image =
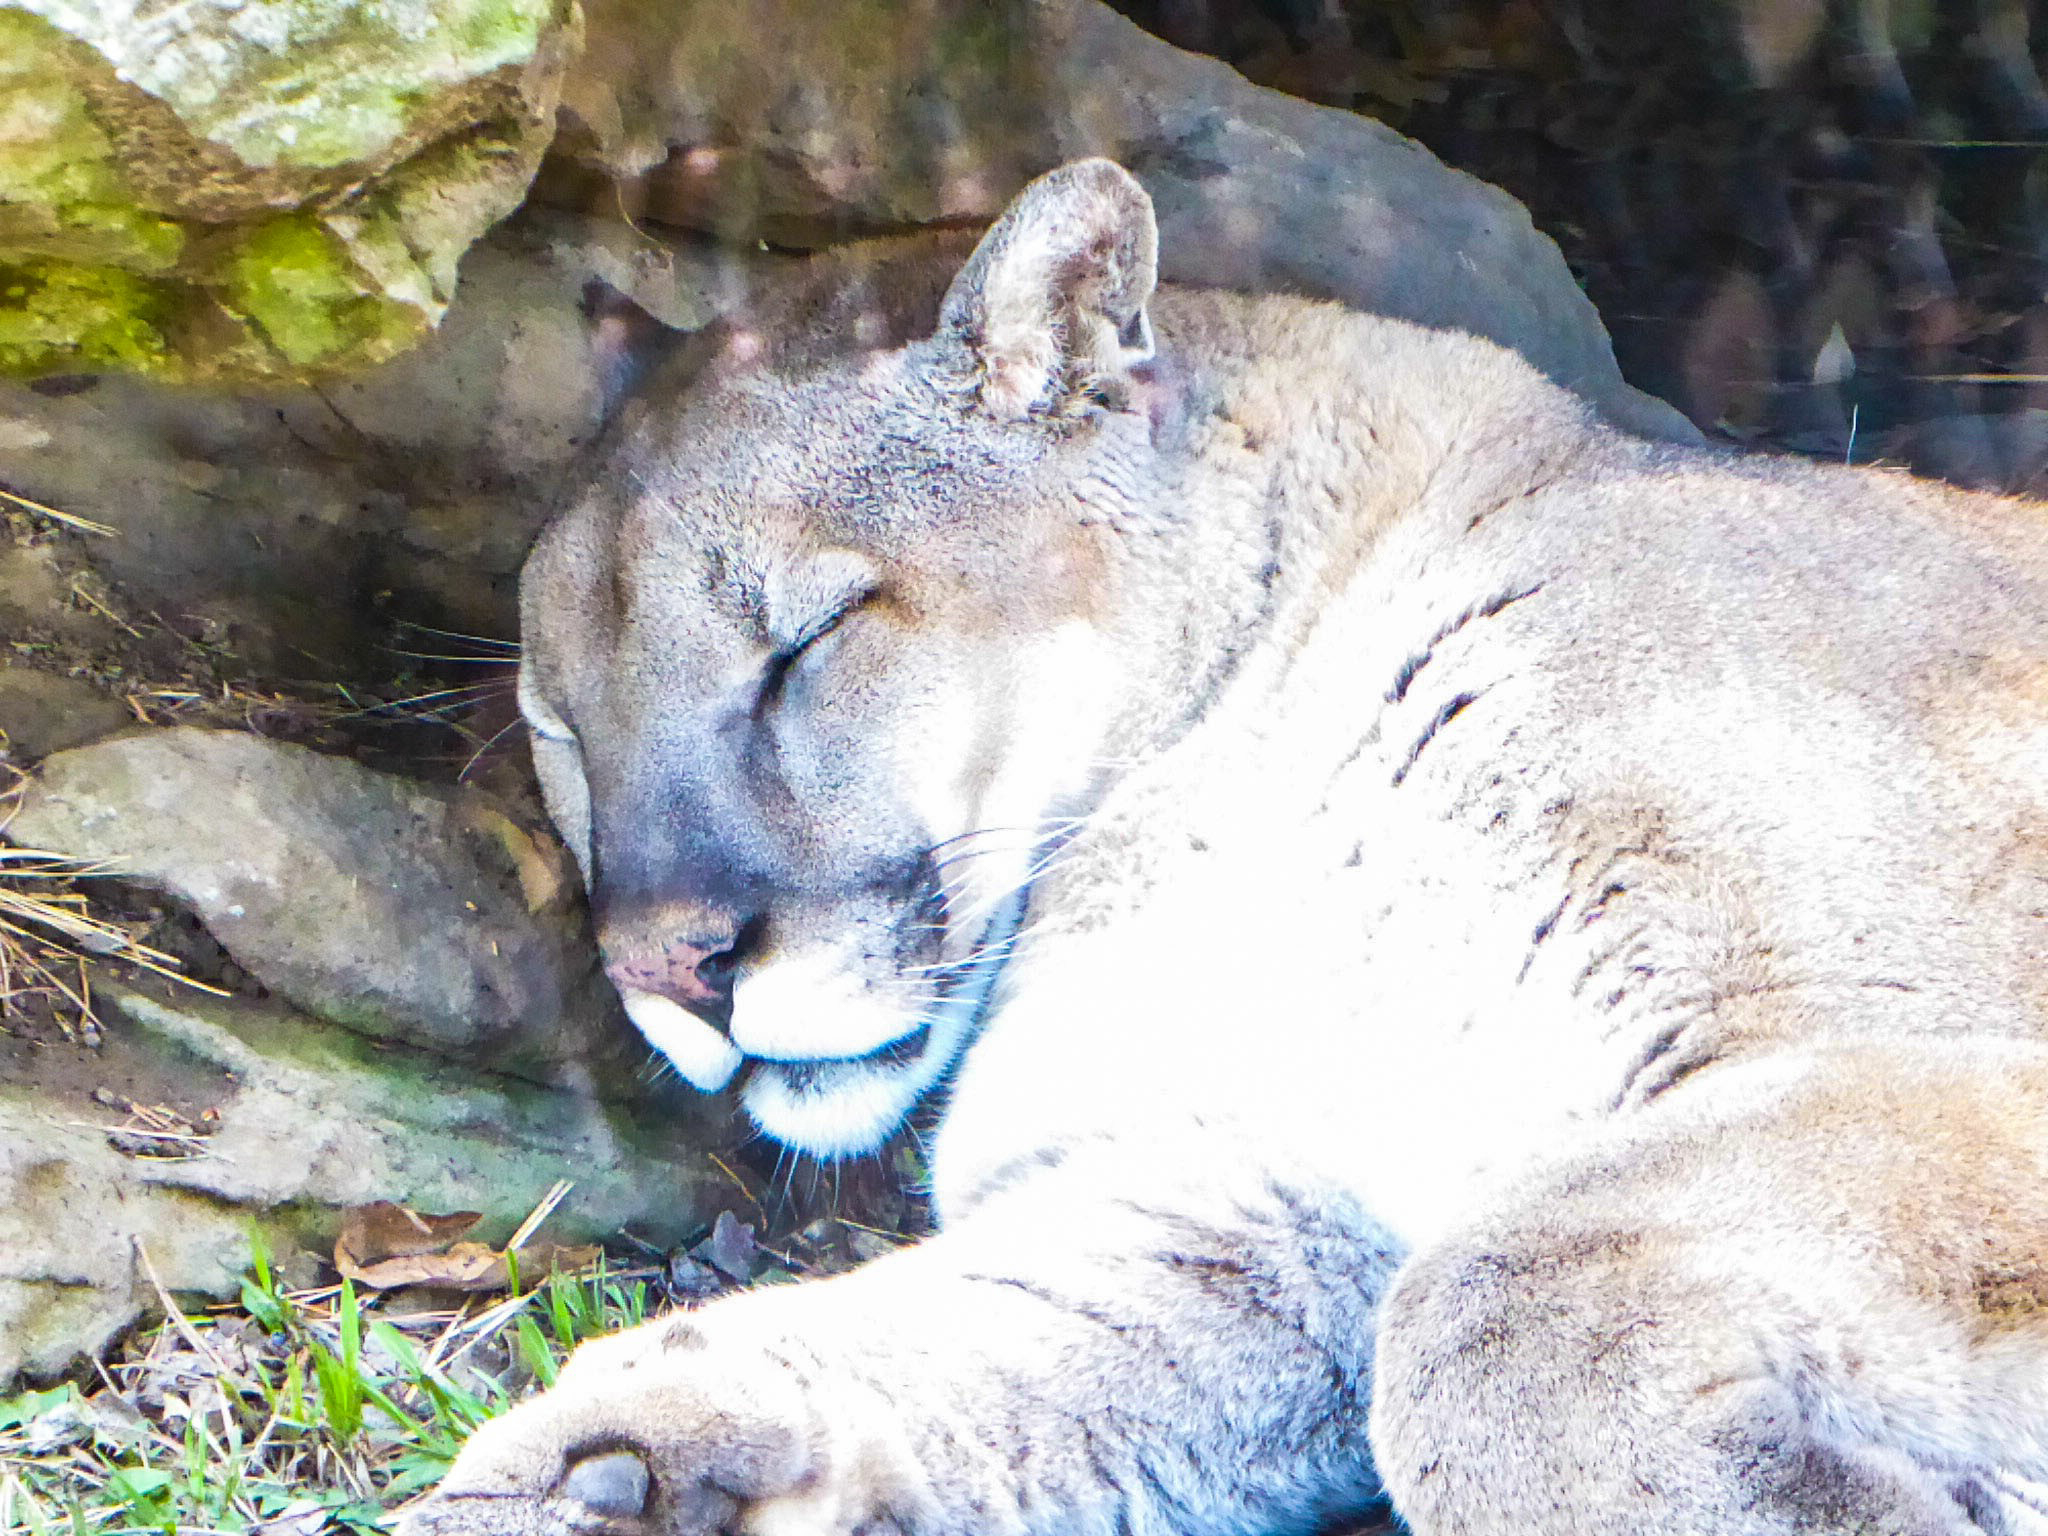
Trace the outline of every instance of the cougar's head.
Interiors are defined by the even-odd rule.
[[[737,1079],[743,1105],[769,1134],[822,1156],[861,1152],[880,1142],[956,1057],[971,1033],[1056,819],[1085,805],[1125,674],[1111,542],[1151,475],[1156,421],[1144,407],[1155,236],[1149,200],[1127,173],[1099,160],[1064,167],[1025,189],[903,341],[857,303],[799,305],[808,334],[765,338],[734,328],[686,387],[658,376],[600,454],[592,484],[540,540],[524,572],[522,702],[547,803],[582,865],[610,974],[638,1026],[685,1078],[710,1091]]]

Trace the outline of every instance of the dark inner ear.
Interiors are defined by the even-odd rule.
[[[598,277],[585,282],[577,309],[591,325],[593,356],[601,393],[604,419],[609,420],[623,402],[682,342],[695,333],[669,326],[618,289]]]

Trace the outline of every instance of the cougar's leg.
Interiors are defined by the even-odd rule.
[[[1373,1309],[1397,1258],[1389,1236],[1347,1195],[1310,1170],[1248,1155],[1245,1139],[1200,1129],[1132,1146],[1078,1143],[1052,1151],[940,1234],[840,1277],[760,1290],[582,1347],[553,1390],[493,1421],[470,1442],[437,1493],[410,1510],[403,1536],[1171,1536],[1297,1536],[1357,1517],[1378,1499],[1366,1445]]]
[[[1535,1177],[1404,1266],[1382,1310],[1371,1436],[1381,1475],[1416,1532],[1537,1536],[1718,1536],[1723,1533],[2048,1531],[2032,1481],[2048,1477],[2048,1050],[2032,1042],[1937,1039],[1882,1046],[1858,1045],[1709,1068],[1616,1122],[1576,1157]]]

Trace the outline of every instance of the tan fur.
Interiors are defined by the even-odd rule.
[[[726,1082],[769,1131],[828,1154],[873,1147],[942,1073],[951,1093],[934,1155],[942,1235],[843,1278],[746,1297],[582,1351],[554,1392],[481,1433],[412,1531],[1293,1532],[1360,1511],[1382,1487],[1419,1533],[2020,1532],[2048,1520],[2048,519],[2041,508],[1870,473],[1629,440],[1495,346],[1296,301],[1162,290],[1150,303],[1150,211],[1116,168],[1089,161],[1027,190],[939,303],[909,262],[871,280],[891,305],[734,354],[657,383],[528,567],[525,695],[551,804],[582,859],[614,966],[734,944],[730,1038],[657,1001],[640,1013],[684,1071]]]

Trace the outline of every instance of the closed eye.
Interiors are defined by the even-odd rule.
[[[852,594],[847,602],[804,627],[793,640],[771,655],[764,669],[760,695],[761,706],[766,707],[778,700],[791,670],[806,652],[835,631],[873,596],[872,591]]]

